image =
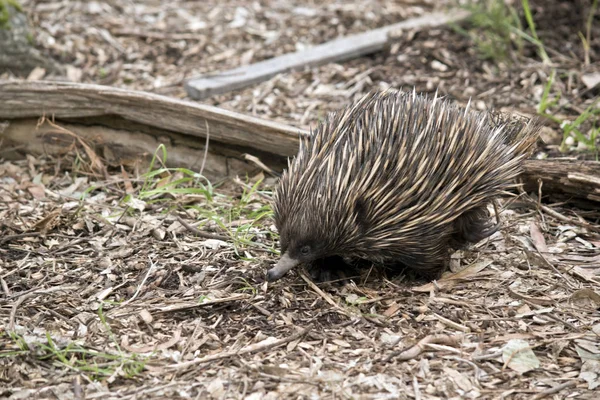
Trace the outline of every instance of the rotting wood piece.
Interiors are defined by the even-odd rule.
[[[56,124],[70,133],[61,132],[47,123],[38,126],[38,120],[33,118],[12,120],[0,128],[0,157],[7,159],[21,159],[27,154],[47,154],[55,156],[62,156],[78,148],[78,139],[83,140],[101,157],[110,165],[118,165],[146,167],[160,144],[164,145],[167,151],[167,167],[185,167],[196,171],[200,170],[205,154],[205,141],[197,138],[136,124],[126,124],[113,118],[97,117],[81,121],[73,120],[61,121]],[[204,165],[203,175],[210,179],[241,175],[257,171],[256,165],[245,161],[245,154],[252,149],[210,141]],[[251,152],[268,164],[277,166],[276,169],[282,169],[285,163],[280,156],[276,156],[256,150]]]
[[[290,156],[296,153],[298,146],[298,137],[303,131],[286,125],[210,106],[145,92],[128,90],[99,85],[38,81],[34,82],[22,81],[0,81],[0,119],[36,118],[43,115],[58,118],[94,117],[112,115],[117,115],[128,120],[174,132],[205,138],[208,126],[211,141],[236,145],[270,153]]]
[[[546,195],[558,193],[577,198],[581,198],[595,202],[600,202],[600,162],[594,161],[571,160],[567,159],[559,159],[533,160],[526,160],[523,165],[523,172],[520,176],[524,184],[525,190],[537,192],[540,180],[542,183],[542,194]]]
[[[246,66],[244,66],[220,73],[213,73],[191,79],[185,84],[186,91],[191,98],[199,100],[215,95],[238,89],[267,80],[281,73],[285,73],[295,69],[318,66],[332,62],[343,61],[382,50],[389,41],[388,35],[399,30],[412,30],[438,26],[458,21],[467,17],[469,13],[464,10],[455,10],[449,13],[433,13],[362,33],[339,38],[301,51],[286,54]]]

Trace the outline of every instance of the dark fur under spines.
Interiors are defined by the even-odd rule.
[[[481,240],[495,231],[494,224],[489,225],[486,206],[495,198],[514,185],[514,179],[520,172],[521,162],[531,154],[537,138],[536,122],[519,122],[490,113],[468,110],[436,96],[432,99],[412,93],[388,90],[369,94],[353,105],[339,112],[330,114],[309,136],[301,139],[299,152],[282,176],[274,197],[275,222],[280,233],[282,252],[297,261],[305,263],[337,255],[388,264],[399,264],[425,271],[440,270],[449,246]],[[309,248],[310,256],[297,252]]]

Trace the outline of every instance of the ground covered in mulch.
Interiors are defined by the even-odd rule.
[[[409,273],[392,276],[376,269],[345,283],[315,284],[299,269],[273,284],[264,283],[265,270],[277,259],[278,245],[269,205],[275,178],[262,175],[210,182],[185,170],[163,170],[157,162],[150,172],[105,170],[101,161],[74,154],[59,160],[31,157],[22,161],[0,161],[0,398],[341,398],[480,399],[593,398],[600,385],[600,213],[528,194],[501,201],[502,230],[485,241],[452,255],[451,272],[433,283],[416,279]],[[429,1],[346,1],[327,6],[297,1],[160,2],[22,1],[34,24],[39,45],[68,67],[68,79],[132,88],[185,97],[182,80],[198,73],[215,72],[264,59],[347,34],[370,29],[428,12],[444,3]],[[532,8],[550,61],[544,64],[536,47],[525,42],[522,51],[515,47],[504,61],[484,58],[472,40],[450,28],[399,34],[385,51],[350,61],[281,75],[250,88],[210,98],[207,103],[303,127],[311,126],[328,112],[342,107],[375,87],[406,87],[446,95],[479,108],[494,107],[530,115],[537,113],[549,77],[556,71],[549,97],[558,101],[546,111],[562,121],[574,121],[598,96],[600,33],[598,22],[592,26],[590,48],[586,53],[577,32],[585,32],[586,8],[577,2],[550,2]],[[537,157],[557,153],[564,134],[559,121],[548,122]],[[566,142],[569,157],[594,156],[573,140]],[[593,127],[591,119],[578,127],[586,134]],[[44,77],[44,71],[33,71],[31,79]]]

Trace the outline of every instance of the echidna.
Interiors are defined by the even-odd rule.
[[[431,99],[413,92],[387,90],[382,92],[371,92],[353,105],[337,113],[333,113],[308,136],[301,138],[299,151],[282,176],[274,196],[274,210],[275,224],[280,234],[281,256],[276,266],[268,271],[267,279],[273,281],[279,279],[298,264],[313,265],[313,277],[319,280],[330,276],[330,268],[339,267],[339,260],[364,260],[392,267],[407,267],[430,273],[442,270],[450,248],[480,241],[495,232],[498,227],[489,222],[487,205],[513,185],[523,160],[530,155],[536,142],[538,126],[533,120],[526,123],[497,118],[494,113],[472,111],[435,96]]]

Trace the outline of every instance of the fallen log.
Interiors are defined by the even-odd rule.
[[[570,197],[584,199],[595,202],[600,202],[600,162],[568,159],[548,159],[544,160],[526,160],[523,166],[524,172],[520,175],[520,179],[524,182],[524,190],[529,191],[537,192],[541,183],[541,190],[543,195],[554,194],[561,194],[566,200]]]
[[[97,85],[38,81],[0,81],[0,158],[15,159],[27,153],[61,155],[72,150],[79,137],[111,164],[148,163],[159,145],[165,145],[168,155],[167,166],[185,166],[190,168],[201,165],[205,155],[205,146],[208,135],[209,143],[203,173],[209,178],[240,175],[257,170],[256,164],[248,161],[246,154],[251,154],[276,169],[284,168],[285,157],[294,155],[298,145],[298,135],[307,133],[290,126],[233,112],[219,108],[149,93]],[[38,125],[37,119],[43,116],[56,122],[68,132],[59,131],[48,124]],[[2,119],[7,121],[3,128]]]
[[[297,137],[301,130],[286,125],[253,117],[219,108],[145,92],[129,90],[98,85],[60,82],[32,81],[0,81],[0,119],[35,118],[44,115],[61,119],[108,116],[115,115],[124,119],[163,130],[197,137],[206,138],[208,131],[211,138],[218,142],[256,149],[267,152],[293,155],[297,148]]]
[[[22,159],[28,154],[62,156],[78,151],[83,154],[81,141],[92,148],[96,155],[102,158],[106,164],[113,166],[121,165],[145,169],[160,145],[165,146],[167,154],[167,167],[185,167],[198,172],[204,165],[203,175],[210,179],[218,179],[230,176],[243,176],[247,173],[253,173],[259,169],[256,165],[246,160],[245,154],[251,154],[277,170],[285,167],[281,157],[239,146],[227,145],[214,141],[209,141],[208,151],[205,152],[205,141],[189,135],[155,129],[151,127],[139,125],[113,117],[98,116],[81,120],[73,119],[57,119],[54,126],[47,122],[40,124],[37,118],[13,119],[3,123],[0,119],[0,159]]]
[[[204,105],[169,98],[164,96],[94,85],[42,82],[0,82],[0,118],[8,121],[5,127],[0,123],[0,158],[5,158],[10,151],[16,157],[29,153],[38,154],[46,153],[60,155],[73,148],[75,135],[94,144],[100,155],[115,165],[132,163],[139,159],[149,159],[160,143],[165,145],[169,156],[167,165],[192,168],[199,166],[204,156],[206,134],[211,135],[204,174],[209,177],[233,176],[255,171],[258,165],[248,160],[247,154],[254,156],[272,170],[281,171],[285,166],[288,157],[296,153],[300,136],[309,133],[298,128]],[[600,162],[562,159],[530,160],[524,162],[524,172],[520,177],[527,191],[538,192],[540,181],[543,195],[558,194],[567,199],[576,198],[596,203],[600,202]],[[44,116],[55,119],[60,126],[73,134],[60,132],[48,125],[37,126],[37,118]]]

